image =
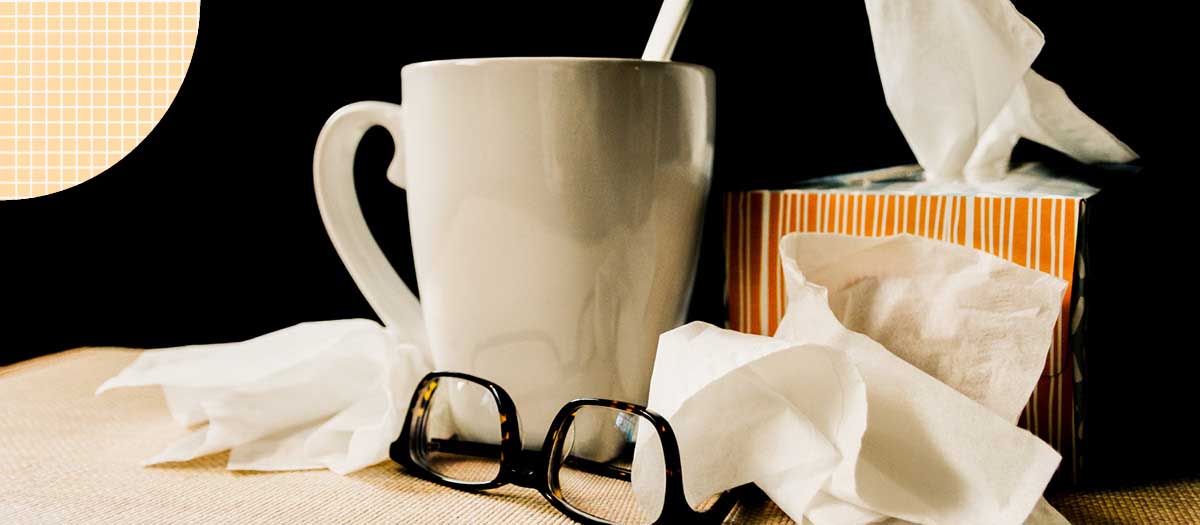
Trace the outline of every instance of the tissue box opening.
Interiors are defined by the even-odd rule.
[[[1045,167],[1034,163],[1017,168],[1009,179],[986,190],[922,182],[918,167],[903,167],[811,180],[791,189],[732,192],[725,196],[726,297],[729,329],[770,336],[775,330],[786,306],[783,274],[778,255],[779,239],[790,232],[818,232],[868,236],[883,236],[905,233],[947,241],[981,250],[1010,261],[1069,281],[1043,373],[1018,423],[1058,449],[1064,458],[1054,481],[1058,484],[1076,484],[1082,477],[1084,375],[1080,364],[1084,354],[1085,301],[1087,200],[1100,190],[1081,181],[1056,177]]]

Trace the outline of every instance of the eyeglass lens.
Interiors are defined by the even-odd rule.
[[[636,414],[613,408],[598,406],[584,406],[579,409],[565,436],[561,449],[551,463],[551,468],[556,469],[562,499],[577,510],[611,522],[635,524],[652,523],[659,516],[661,508],[661,489],[655,491],[666,481],[661,472],[653,472],[654,479],[645,480],[657,495],[635,494],[630,478],[636,446],[639,455],[662,457],[661,444],[651,422]]]
[[[424,408],[428,412],[412,419],[414,427],[424,424],[424,428],[412,428],[413,436],[422,436],[418,441],[418,459],[428,470],[451,480],[466,483],[487,483],[497,478],[500,468],[501,423],[498,405],[492,393],[485,387],[472,381],[449,377],[437,378],[438,383],[429,387],[432,391]]]

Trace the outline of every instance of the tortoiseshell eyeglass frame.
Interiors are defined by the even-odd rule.
[[[655,428],[662,448],[666,471],[663,507],[655,523],[721,523],[736,504],[736,490],[725,493],[707,510],[701,512],[690,507],[684,495],[678,443],[671,427],[664,417],[640,405],[604,399],[577,399],[564,405],[554,418],[540,451],[523,450],[516,405],[505,390],[493,382],[467,374],[451,372],[432,372],[422,379],[412,397],[403,428],[399,437],[390,447],[390,457],[411,473],[424,479],[462,490],[481,491],[511,484],[536,490],[553,506],[571,519],[589,525],[619,525],[578,509],[565,500],[558,479],[559,467],[553,459],[561,455],[567,433],[580,409],[589,406],[598,406],[623,411],[649,420]],[[499,471],[493,480],[482,482],[467,482],[448,478],[435,472],[423,462],[427,409],[439,382],[443,377],[473,382],[483,387],[493,395],[497,403],[501,436],[499,447]],[[629,471],[618,467],[584,461],[573,466],[607,477],[629,481]],[[467,444],[472,447],[485,447],[494,451],[495,445]]]

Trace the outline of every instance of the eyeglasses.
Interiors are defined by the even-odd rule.
[[[390,457],[414,475],[461,490],[480,491],[512,484],[537,490],[555,508],[580,523],[601,525],[723,521],[737,501],[733,491],[709,499],[700,509],[693,509],[684,497],[678,445],[667,419],[639,405],[602,399],[578,399],[563,406],[553,420],[540,452],[523,449],[516,407],[510,396],[495,383],[466,374],[438,371],[425,376],[414,393],[400,437],[390,447]],[[635,444],[639,455],[651,458],[633,469]],[[633,491],[632,477],[637,477],[642,486],[652,490]]]

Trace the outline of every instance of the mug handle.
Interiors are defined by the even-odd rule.
[[[337,252],[366,300],[388,329],[402,341],[411,342],[427,352],[427,338],[420,304],[389,263],[371,234],[360,208],[353,178],[353,162],[358,144],[367,130],[376,125],[386,128],[395,142],[395,153],[388,169],[388,180],[404,188],[404,155],[401,105],[377,101],[363,101],[346,105],[331,115],[321,130],[315,149],[313,164],[315,193],[322,220]]]

